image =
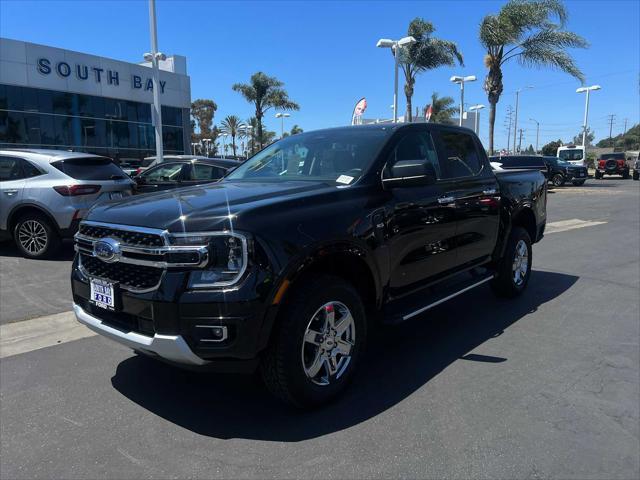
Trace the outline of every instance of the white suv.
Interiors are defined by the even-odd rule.
[[[45,258],[56,250],[62,238],[74,236],[80,220],[94,203],[131,195],[134,182],[109,158],[85,153],[54,150],[24,150],[2,149],[0,153],[0,239],[13,239],[24,256],[32,258]]]

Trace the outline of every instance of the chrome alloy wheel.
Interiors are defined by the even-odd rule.
[[[514,258],[512,268],[514,282],[516,286],[521,286],[524,282],[529,268],[528,263],[529,258],[527,245],[524,240],[519,240],[516,245]]]
[[[21,224],[18,230],[18,240],[23,249],[33,255],[38,255],[45,250],[48,242],[48,235],[44,226],[36,220],[27,220]]]
[[[302,347],[302,363],[306,376],[314,383],[321,386],[326,386],[343,375],[351,361],[351,354],[355,344],[356,335],[354,318],[347,306],[340,302],[331,301],[319,308],[312,317],[307,326],[304,336]]]

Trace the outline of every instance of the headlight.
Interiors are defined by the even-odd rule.
[[[205,288],[231,286],[238,282],[246,270],[248,259],[247,239],[244,235],[234,232],[206,232],[202,233],[196,233],[174,234],[169,237],[170,244],[177,246],[207,246],[209,254],[209,259],[207,264],[204,268],[192,271],[189,278],[189,288]]]

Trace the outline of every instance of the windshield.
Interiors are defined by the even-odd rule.
[[[353,129],[330,130],[297,134],[281,140],[261,151],[241,165],[225,178],[229,180],[269,181],[310,180],[328,181],[346,185],[351,184],[362,175],[373,161],[389,134],[388,129]]]
[[[625,158],[624,153],[611,153],[609,154],[604,154],[599,157],[603,160],[615,159],[618,160],[624,160]]]
[[[558,152],[558,155],[561,159],[571,161],[582,160],[583,158],[583,151],[580,149],[573,149],[569,150],[562,150]]]

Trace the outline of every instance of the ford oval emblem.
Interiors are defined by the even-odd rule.
[[[121,253],[120,243],[116,240],[112,238],[105,238],[95,242],[93,249],[94,256],[107,263],[112,263],[118,261],[120,257]]]

